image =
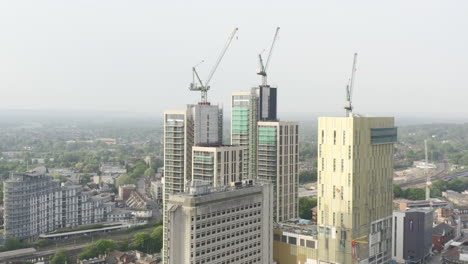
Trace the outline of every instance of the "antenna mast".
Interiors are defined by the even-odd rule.
[[[204,104],[208,104],[207,97],[207,93],[210,88],[209,84],[220,63],[232,41],[236,34],[239,28],[235,28],[232,32],[220,54],[212,68],[209,75],[208,76],[205,83],[203,83],[199,76],[197,70],[196,72],[196,68],[200,63],[196,65],[196,66],[192,67],[193,75],[193,81],[188,88],[192,91],[201,91],[201,103]]]
[[[352,103],[352,97],[354,82],[355,74],[356,70],[357,58],[357,53],[354,53],[354,57],[353,62],[351,77],[347,86],[346,87],[346,100],[344,108],[346,111],[346,116],[352,116],[352,112],[353,108]]]

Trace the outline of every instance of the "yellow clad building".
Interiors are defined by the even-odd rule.
[[[316,263],[318,246],[316,232],[316,225],[302,224],[295,220],[291,220],[277,224],[276,223],[273,232],[273,256],[274,264],[307,264]]]
[[[318,263],[388,263],[391,258],[391,224],[393,192],[393,145],[396,141],[397,131],[392,117],[370,117],[351,116],[347,117],[320,117],[318,124],[318,222]]]

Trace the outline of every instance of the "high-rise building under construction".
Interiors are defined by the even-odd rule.
[[[393,154],[398,130],[394,126],[394,119],[390,117],[362,117],[351,114],[347,117],[320,117],[318,124],[318,220],[319,243],[318,255],[319,263],[389,263],[391,256],[391,245],[393,185]]]
[[[247,92],[241,92],[233,93],[231,99],[231,145],[236,145],[245,147],[244,156],[244,173],[251,179],[256,179],[256,152],[257,132],[258,110],[258,89],[254,88]]]

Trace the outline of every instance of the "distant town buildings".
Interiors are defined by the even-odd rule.
[[[465,191],[460,193],[455,191],[449,190],[446,191],[442,193],[442,195],[445,198],[456,205],[468,205],[468,191]]]
[[[101,256],[86,260],[79,261],[80,264],[125,264],[129,263],[142,264],[158,264],[162,263],[161,256],[158,254],[147,254],[136,250],[126,251],[124,252],[116,250],[107,255]]]
[[[102,183],[115,185],[119,176],[123,174],[127,173],[127,169],[124,166],[117,162],[108,162],[104,163],[101,163],[100,168],[99,166],[100,174],[101,175],[93,175],[93,183],[98,184],[104,184]]]
[[[169,254],[165,259],[165,264],[180,263],[263,263],[268,264],[272,263],[272,197],[273,193],[272,186],[268,184],[260,185],[254,184],[250,181],[237,183],[231,187],[211,187],[207,182],[193,181],[186,187],[188,192],[170,195],[167,212],[169,220],[167,245]]]

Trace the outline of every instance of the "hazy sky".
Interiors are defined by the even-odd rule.
[[[229,108],[230,93],[248,89],[259,84],[257,54],[269,46],[276,26],[281,26],[280,36],[270,65],[269,82],[279,86],[279,112],[341,112],[344,100],[344,88],[351,71],[352,58],[354,51],[359,52],[354,101],[356,112],[445,112],[468,113],[468,1],[430,0],[354,1],[240,1],[166,1],[72,0],[38,1],[0,1],[0,109],[72,109],[146,112],[158,114],[166,109],[183,109],[185,103],[197,103],[201,94],[187,90],[192,77],[191,67],[204,58],[205,62],[198,68],[202,78],[206,76],[233,28],[239,26],[238,39],[234,40],[212,81],[208,99],[214,103],[220,103]]]

